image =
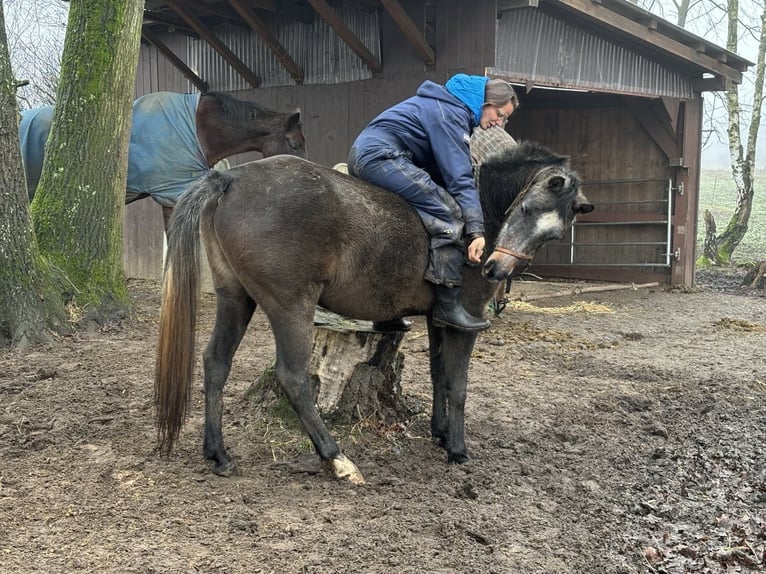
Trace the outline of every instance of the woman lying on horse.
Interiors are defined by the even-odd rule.
[[[433,312],[433,324],[468,331],[479,331],[489,327],[489,321],[469,314],[461,305],[462,268],[466,261],[465,244],[469,264],[479,264],[485,244],[483,215],[473,177],[469,146],[471,133],[474,128],[502,127],[518,106],[518,99],[512,87],[504,80],[457,74],[443,86],[430,81],[423,82],[414,96],[388,109],[372,120],[356,139],[349,154],[348,165],[351,174],[400,195],[417,211],[431,237],[429,265],[425,278],[433,284],[436,302]],[[375,324],[379,330],[407,330],[411,326],[407,320],[398,319]]]

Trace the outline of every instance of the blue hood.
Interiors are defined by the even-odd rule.
[[[446,82],[445,86],[446,90],[469,107],[474,115],[476,126],[480,121],[484,101],[486,84],[490,79],[484,76],[474,76],[460,73],[455,75]]]

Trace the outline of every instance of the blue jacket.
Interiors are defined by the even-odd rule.
[[[403,147],[411,152],[413,162],[417,167],[428,168],[435,165],[443,177],[446,189],[462,209],[466,235],[483,234],[484,230],[482,211],[472,172],[469,144],[472,131],[479,123],[487,78],[482,76],[472,76],[457,74],[443,86],[430,81],[423,82],[414,96],[386,110],[370,122],[368,129],[381,129],[394,136]]]

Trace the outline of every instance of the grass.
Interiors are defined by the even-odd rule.
[[[730,172],[726,170],[702,170],[700,178],[700,192],[697,236],[698,254],[702,253],[702,246],[705,231],[703,214],[706,209],[712,213],[719,233],[727,226],[736,206],[737,197],[736,188]],[[733,254],[734,263],[743,263],[766,260],[766,190],[764,186],[766,182],[766,172],[760,170],[756,175],[754,188],[755,192],[747,233]]]

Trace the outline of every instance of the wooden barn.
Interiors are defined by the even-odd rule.
[[[580,217],[568,239],[541,250],[531,269],[538,275],[641,283],[650,281],[692,286],[694,274],[704,92],[725,90],[730,83],[739,83],[750,62],[623,0],[251,0],[147,0],[135,96],[158,91],[228,91],[283,112],[301,108],[310,159],[328,166],[345,160],[351,143],[365,124],[381,110],[413,94],[425,78],[441,83],[457,72],[504,78],[516,85],[522,105],[506,127],[514,138],[536,140],[569,157],[584,181],[584,191],[597,208],[594,213]],[[149,199],[128,206],[125,233],[126,270],[129,277],[160,278],[163,240],[161,209]],[[258,158],[257,154],[234,158],[234,162]]]

